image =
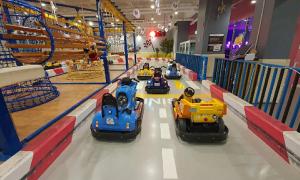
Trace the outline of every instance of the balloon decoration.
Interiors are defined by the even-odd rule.
[[[146,48],[150,47],[151,45],[152,47],[152,43],[151,39],[149,39],[145,41],[144,46]]]
[[[140,10],[138,9],[134,9],[133,12],[133,16],[137,19],[139,19],[141,16]]]

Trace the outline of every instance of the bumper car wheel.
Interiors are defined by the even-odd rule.
[[[182,119],[178,119],[178,129],[181,131],[185,131],[183,132],[187,131],[187,120]]]

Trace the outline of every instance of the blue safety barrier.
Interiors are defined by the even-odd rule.
[[[198,80],[206,80],[207,68],[208,58],[207,56],[193,55],[186,54],[176,53],[176,62],[197,73]]]
[[[300,91],[296,89],[299,85],[300,69],[286,66],[262,63],[251,61],[237,60],[233,61],[231,60],[219,58],[215,60],[213,75],[213,82],[225,89],[257,107],[277,119],[300,132]]]

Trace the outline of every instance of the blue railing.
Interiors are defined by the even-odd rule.
[[[300,90],[296,88],[299,84],[300,69],[284,66],[247,61],[239,60],[233,61],[225,59],[216,59],[214,66],[213,77],[213,82],[225,89],[257,107],[270,115],[300,132]]]
[[[186,54],[176,53],[176,62],[197,73],[198,80],[206,80],[207,69],[208,57],[206,56],[192,55]]]

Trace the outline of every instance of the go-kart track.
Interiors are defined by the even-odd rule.
[[[248,129],[245,120],[239,115],[228,108],[227,113],[224,117],[224,120],[229,129],[229,135],[226,143],[218,144],[193,144],[184,142],[176,136],[172,111],[171,99],[179,97],[185,87],[192,86],[196,91],[196,96],[203,99],[211,97],[209,91],[202,86],[199,82],[193,82],[184,77],[180,80],[168,80],[171,87],[169,94],[161,95],[146,94],[144,89],[147,82],[143,81],[139,82],[137,96],[145,99],[144,114],[141,133],[137,136],[135,140],[128,142],[119,142],[99,141],[92,137],[90,130],[90,125],[95,113],[90,114],[88,118],[75,130],[71,144],[45,172],[39,179],[90,179],[117,180],[121,179],[142,180],[178,179],[185,180],[200,179],[213,180],[217,179],[246,180],[250,179],[273,180],[285,179],[288,180],[299,180],[300,174],[268,146],[250,131]],[[151,61],[150,64],[156,66],[165,65],[163,62]]]

